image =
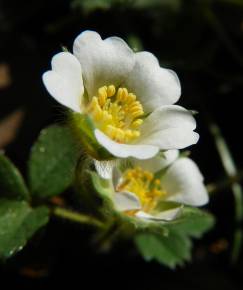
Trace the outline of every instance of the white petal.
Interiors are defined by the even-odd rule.
[[[115,207],[117,210],[121,211],[136,210],[141,208],[141,205],[139,200],[137,196],[134,194],[130,192],[116,192],[114,195],[113,200]]]
[[[116,190],[117,187],[120,182],[120,181],[122,177],[122,172],[116,167],[114,167],[112,173],[112,182],[114,190]]]
[[[205,186],[203,182],[203,177],[197,165],[191,159],[187,158],[180,158],[171,165],[162,178],[161,181],[162,186],[170,196],[166,200],[178,202],[184,204],[195,206],[202,206],[208,202],[208,194]]]
[[[102,161],[94,160],[94,164],[97,172],[102,178],[107,179],[111,179],[112,177],[112,172],[114,168],[117,164],[117,160],[112,160]]]
[[[182,206],[175,208],[169,210],[163,211],[155,215],[154,218],[158,220],[164,220],[169,221],[173,220],[179,216],[179,215],[182,211]]]
[[[55,55],[52,59],[52,70],[47,72],[43,74],[43,81],[48,91],[58,102],[67,107],[77,112],[81,112],[81,99],[83,95],[84,89],[82,79],[81,67],[79,61],[70,53],[66,52],[62,52]]]
[[[139,211],[134,215],[139,218],[144,219],[150,220],[153,219],[153,216],[143,211]]]
[[[73,50],[74,54],[79,60],[82,67],[85,86],[90,96],[94,96],[96,94],[99,87],[112,84],[118,86],[122,84],[127,75],[132,69],[135,63],[134,58],[134,53],[122,39],[117,37],[112,37],[102,40],[99,34],[93,31],[85,31],[75,38]]]
[[[136,165],[138,166],[153,173],[154,173],[168,166],[172,163],[177,159],[179,155],[179,151],[177,150],[168,150],[168,151],[157,154],[156,156],[150,159],[144,160],[133,159],[132,162],[136,167]]]
[[[179,80],[175,72],[164,68],[160,67],[158,61],[153,54],[145,51],[144,52],[135,53],[136,62],[133,70],[128,76],[126,81],[126,85],[130,91],[136,94],[139,100],[143,105],[145,112],[150,112],[163,105],[169,105],[173,104],[177,102],[181,94],[181,88]]]
[[[138,211],[135,215],[136,215],[136,217],[149,220],[162,221],[169,221],[173,220],[181,213],[182,207],[178,207],[173,209],[172,209],[161,212],[155,215],[153,215],[146,213],[142,211]]]
[[[199,134],[191,130],[183,130],[183,128],[172,128],[170,129],[163,130],[156,132],[155,132],[140,141],[139,140],[139,144],[145,144],[157,146],[162,150],[181,149],[183,149],[189,146],[197,143],[199,139]]]
[[[162,106],[157,109],[148,116],[145,120],[141,128],[145,133],[148,131],[150,135],[152,130],[152,132],[170,128],[175,128],[179,127],[181,128],[194,130],[196,127],[196,122],[191,112],[180,106],[176,105],[170,105],[166,106]]]
[[[190,111],[187,110],[182,107],[174,105],[169,106],[164,106],[156,110],[147,117],[141,127],[141,136],[137,143],[142,144],[146,144],[159,146],[161,150],[176,149],[181,149],[196,143],[198,141],[199,135],[193,131],[196,127],[196,123]]]
[[[95,136],[98,142],[105,148],[114,156],[122,158],[133,157],[137,158],[138,159],[146,159],[150,158],[154,156],[158,153],[158,147],[149,145],[135,145],[121,144],[116,142],[112,140],[102,132],[98,129],[96,129],[95,132]]]

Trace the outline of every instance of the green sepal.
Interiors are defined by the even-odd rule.
[[[138,218],[133,216],[129,216],[121,212],[119,212],[119,216],[122,223],[126,223],[129,228],[130,228],[130,232],[133,236],[137,234],[148,233],[157,234],[163,236],[168,236],[168,230],[164,221],[159,221],[144,219]]]
[[[68,123],[78,143],[80,143],[83,147],[85,152],[86,152],[95,159],[98,160],[111,160],[115,157],[109,153],[105,148],[98,143],[94,134],[95,127],[93,122],[91,118],[86,114],[82,114],[74,112],[69,112],[68,115]]]
[[[37,230],[44,226],[48,222],[49,218],[49,211],[47,207],[42,206],[35,208],[31,208],[28,203],[24,201],[20,201],[4,199],[0,199],[0,259],[4,260],[12,256],[22,249]]]
[[[97,216],[101,217],[104,219],[109,218],[114,212],[114,210],[111,195],[112,197],[112,190],[109,181],[101,178],[97,173],[91,170],[92,163],[90,164],[89,160],[84,160],[78,165],[76,173],[75,188],[79,198],[78,199],[82,207],[82,209]]]
[[[2,153],[0,153],[0,196],[3,197],[12,198],[20,200],[29,200],[30,196],[30,195],[29,191],[21,174],[14,164]]]

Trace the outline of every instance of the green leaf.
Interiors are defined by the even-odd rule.
[[[24,180],[18,169],[15,166],[7,157],[0,153],[0,196],[4,196],[8,198],[13,198],[21,200],[21,199],[25,199],[25,200],[29,199],[29,192],[27,188]]]
[[[167,224],[168,231],[172,230],[180,232],[191,237],[198,238],[199,238],[206,232],[214,226],[215,222],[214,216],[205,211],[203,211],[197,208],[187,207],[186,206],[183,210],[181,217]]]
[[[171,231],[168,237],[158,235],[148,234],[140,234],[135,237],[135,242],[138,249],[146,261],[154,260],[171,268],[175,268],[176,265],[183,265],[185,261],[190,260],[191,254],[190,255],[191,249],[191,241],[187,237],[183,235],[178,232]]]
[[[0,199],[0,259],[5,259],[10,257],[22,249],[37,230],[43,226],[48,222],[49,212],[46,207],[40,207],[33,209],[24,201],[17,201],[4,199]]]
[[[103,199],[108,199],[111,203],[112,194],[112,190],[109,181],[105,179],[102,179],[97,173],[92,171],[89,171],[86,173],[90,174],[91,181],[93,185],[94,189]]]
[[[214,225],[214,219],[212,215],[196,208],[185,207],[180,218],[171,222],[163,223],[163,227],[167,229],[167,235],[163,234],[156,234],[152,232],[153,227],[149,228],[143,233],[135,236],[135,243],[139,251],[146,261],[154,260],[171,268],[174,268],[178,265],[183,265],[185,262],[190,260],[191,254],[190,255],[192,245],[191,238],[199,238]]]
[[[79,154],[78,153],[77,147],[68,128],[56,125],[53,125],[41,131],[41,132],[36,142],[32,148],[29,163],[29,178],[32,194],[41,197],[47,198],[61,193],[69,187],[73,181],[75,168]]]

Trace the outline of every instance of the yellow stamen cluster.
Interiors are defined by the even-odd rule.
[[[120,88],[116,89],[114,85],[110,85],[108,86],[104,86],[98,89],[98,96],[94,96],[88,106],[87,111],[91,116],[97,127],[112,139],[120,143],[127,143],[139,137],[141,132],[138,130],[143,121],[141,118],[144,113],[143,108],[141,104],[137,99],[135,94],[131,93],[130,94],[126,88]]]
[[[166,192],[162,190],[160,180],[155,178],[153,173],[144,170],[139,167],[132,168],[134,169],[129,169],[123,174],[122,181],[119,185],[117,189],[119,191],[128,191],[136,194],[139,198],[142,205],[143,211],[148,212],[152,210],[156,205],[158,201],[162,196],[166,195]]]

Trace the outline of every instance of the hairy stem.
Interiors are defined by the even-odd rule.
[[[91,216],[83,214],[67,209],[59,207],[55,207],[52,211],[52,214],[57,217],[69,220],[77,223],[90,225],[99,228],[104,228],[104,224],[102,222],[95,218]]]

